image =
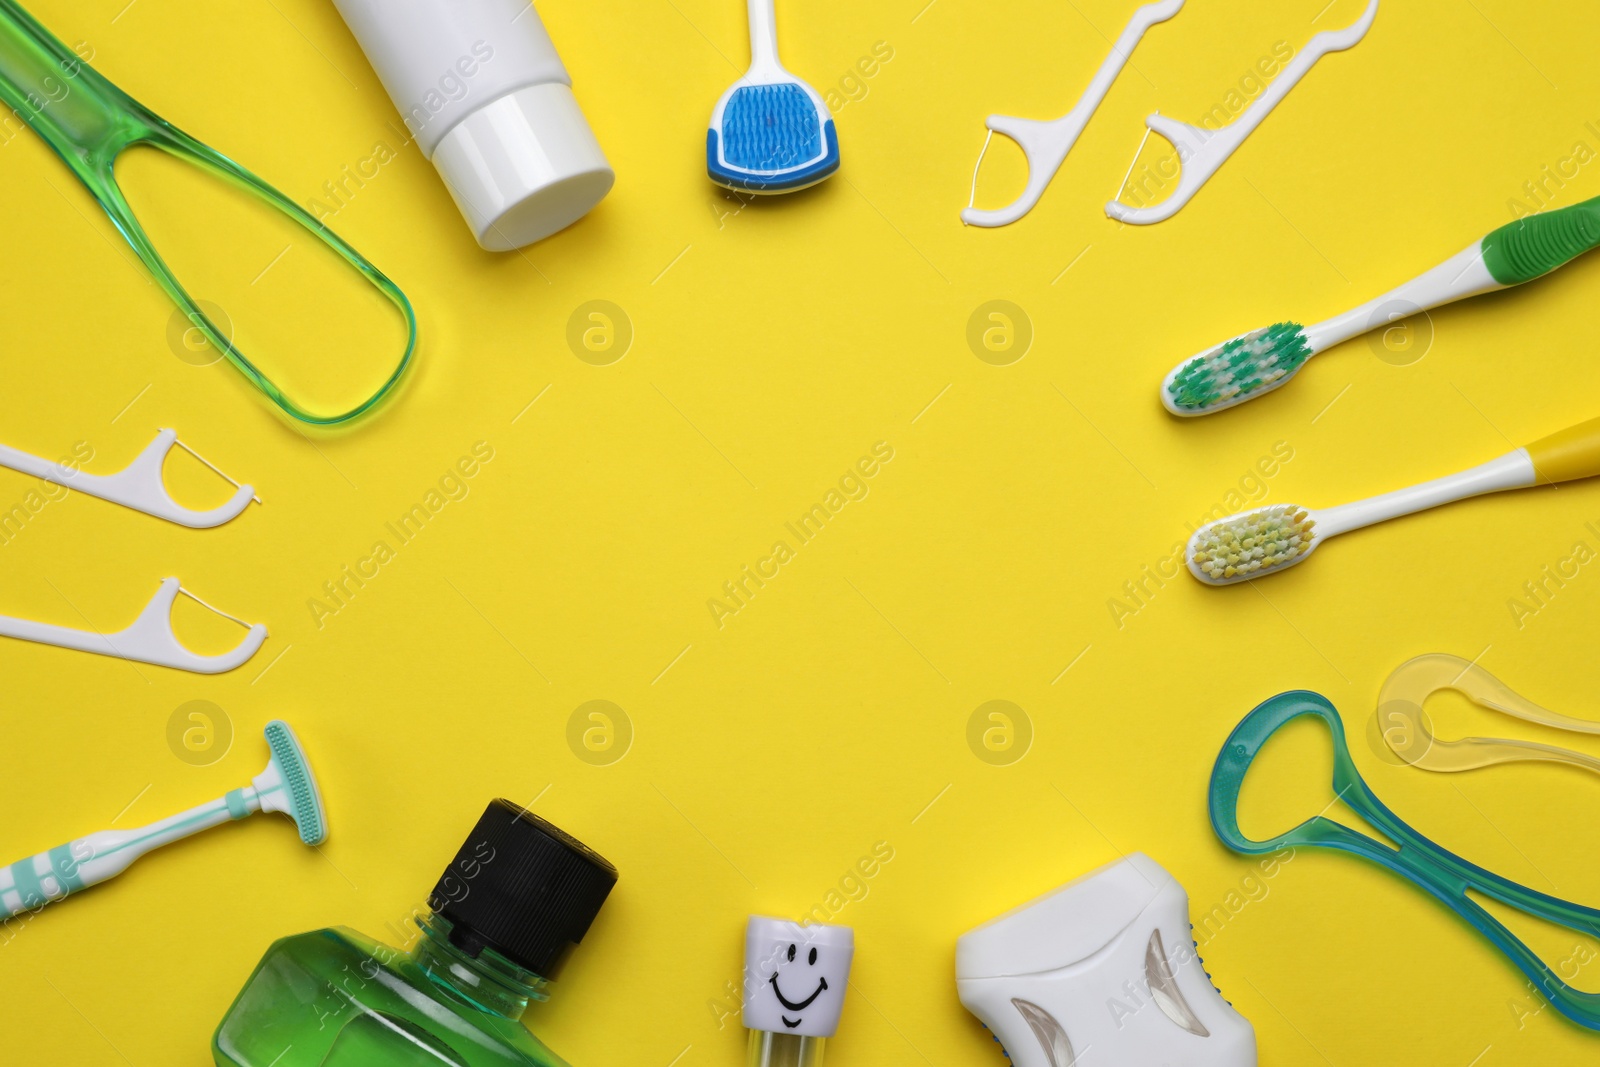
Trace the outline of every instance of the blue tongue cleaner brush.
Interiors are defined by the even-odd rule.
[[[1524,913],[1592,937],[1600,930],[1600,911],[1538,892],[1485,870],[1445,850],[1401,821],[1373,794],[1356,769],[1347,746],[1340,716],[1326,697],[1309,691],[1290,691],[1271,698],[1252,710],[1237,726],[1222,747],[1213,770],[1209,792],[1209,814],[1215,833],[1231,850],[1250,856],[1301,846],[1346,851],[1375,862],[1411,882],[1459,915],[1493,943],[1563,1015],[1587,1029],[1600,1030],[1600,994],[1583,992],[1566,983],[1503,924],[1467,894],[1476,893]],[[1241,785],[1252,763],[1271,736],[1288,723],[1305,716],[1320,718],[1329,729],[1333,744],[1333,787],[1336,797],[1399,846],[1395,848],[1319,815],[1270,840],[1254,841],[1239,830],[1237,809]]]
[[[839,169],[840,157],[836,131],[825,102],[813,88],[787,71],[778,59],[774,0],[748,0],[752,60],[749,70],[725,92],[716,104],[707,134],[707,169],[712,182],[734,190],[762,194],[788,193],[819,183]]]
[[[217,825],[262,811],[282,812],[295,820],[302,842],[315,847],[327,837],[327,821],[317,783],[297,737],[286,723],[276,720],[266,726],[265,735],[271,754],[267,767],[249,786],[231,791],[223,797],[138,829],[100,831],[0,868],[0,919],[35,909],[123,872],[137,858],[159,847]]]
[[[1186,891],[1163,867],[1137,852],[962,935],[956,945],[957,992],[963,1005],[983,1022],[1017,1067],[1072,1067],[1082,1061],[1130,1067],[1256,1067],[1254,1028],[1218,992],[1205,972],[1192,936]]]

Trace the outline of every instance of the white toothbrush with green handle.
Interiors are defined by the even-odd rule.
[[[38,908],[121,873],[137,858],[159,847],[217,825],[261,811],[283,812],[295,821],[303,843],[314,846],[326,839],[327,821],[317,784],[299,741],[286,723],[275,719],[264,730],[271,754],[268,766],[249,786],[229,792],[226,796],[138,829],[99,831],[0,868],[0,920]]]
[[[1415,486],[1328,509],[1314,510],[1292,504],[1276,505],[1230,516],[1199,528],[1187,543],[1187,562],[1192,575],[1206,585],[1228,585],[1280,571],[1304,560],[1315,548],[1333,536],[1470,497],[1512,489],[1600,476],[1600,417],[1549,436],[1476,467]]]
[[[1166,376],[1160,388],[1161,402],[1173,414],[1186,417],[1210,414],[1242,403],[1284,385],[1312,356],[1405,316],[1483,293],[1518,285],[1548,273],[1600,244],[1600,196],[1559,210],[1537,214],[1500,227],[1443,263],[1399,287],[1349,311],[1307,328],[1287,321],[1241,335],[1183,362]]]

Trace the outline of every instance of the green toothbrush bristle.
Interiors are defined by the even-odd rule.
[[[291,800],[291,813],[304,843],[310,845],[319,844],[325,836],[320,803],[303,753],[286,724],[275,720],[266,726],[265,735],[274,760],[278,764]]]
[[[1249,577],[1285,567],[1299,561],[1312,548],[1314,523],[1305,510],[1295,505],[1279,505],[1213,524],[1203,529],[1196,539],[1192,560],[1210,580],[1219,582],[1240,577]]]
[[[1302,327],[1294,322],[1282,322],[1238,337],[1188,361],[1175,373],[1167,387],[1173,405],[1181,410],[1201,412],[1226,403],[1245,399],[1278,383],[1298,370],[1312,354]]]

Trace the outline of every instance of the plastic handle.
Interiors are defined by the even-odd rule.
[[[1013,223],[1027,214],[1039,201],[1146,32],[1156,24],[1172,19],[1182,8],[1186,0],[1163,0],[1142,6],[1133,15],[1076,105],[1060,119],[1045,121],[1002,115],[990,115],[986,121],[986,129],[1011,139],[1021,148],[1028,165],[1028,182],[1022,194],[1008,206],[995,209],[966,208],[961,214],[963,223],[992,228]]]
[[[752,70],[774,73],[782,69],[778,54],[775,12],[775,0],[748,0],[748,15],[751,44]]]
[[[40,907],[110,879],[126,870],[134,861],[153,850],[215,826],[251,815],[261,807],[253,789],[246,788],[134,830],[102,830],[0,868],[0,919]]]
[[[402,291],[362,255],[283,194],[241,166],[163,120],[93,70],[12,0],[0,0],[0,97],[49,144],[88,189],[161,286],[191,322],[248,379],[288,415],[310,424],[329,425],[345,422],[372,408],[396,386],[414,354],[417,331],[416,316]],[[122,193],[114,175],[114,159],[127,148],[141,144],[153,146],[228,181],[287,215],[345,259],[399,309],[409,327],[405,349],[395,369],[373,395],[345,412],[314,413],[292,399],[257,367],[204,314],[155,249]]]
[[[1526,450],[1531,458],[1540,480],[1553,483],[1580,479],[1600,475],[1600,418],[1595,418],[1543,438],[1527,446]]]
[[[239,486],[226,504],[203,512],[186,508],[174,501],[166,489],[163,477],[163,463],[177,440],[175,431],[163,428],[152,443],[123,471],[109,475],[94,475],[61,466],[0,443],[0,465],[188,528],[205,529],[221,525],[240,515],[254,498],[254,489],[248,485]]]
[[[1567,207],[1526,217],[1496,229],[1481,241],[1486,266],[1497,281],[1507,286],[1523,283],[1548,273],[1586,252],[1600,245],[1600,196]]]
[[[1463,918],[1498,947],[1563,1015],[1590,1029],[1600,1030],[1600,994],[1586,993],[1567,984],[1504,925],[1467,895],[1468,889],[1526,913],[1592,936],[1600,933],[1600,911],[1543,894],[1484,870],[1437,845],[1401,821],[1373,794],[1353,765],[1339,715],[1327,698],[1310,691],[1290,691],[1265,701],[1243,719],[1225,742],[1213,770],[1207,804],[1215,833],[1230,849],[1245,854],[1261,854],[1299,846],[1339,849],[1365,857],[1408,879]],[[1399,845],[1397,850],[1319,815],[1267,841],[1253,841],[1240,832],[1237,819],[1239,792],[1250,766],[1270,737],[1288,723],[1304,716],[1318,717],[1329,727],[1334,749],[1333,787],[1340,800]]]
[[[1106,215],[1117,221],[1138,225],[1153,224],[1172,217],[1187,204],[1320,59],[1329,54],[1355,47],[1370,29],[1378,12],[1379,0],[1372,0],[1356,22],[1342,30],[1325,31],[1314,36],[1237,120],[1215,131],[1155,113],[1146,119],[1148,129],[1169,141],[1177,152],[1181,166],[1177,187],[1165,201],[1146,207],[1134,207],[1113,199],[1106,204]]]
[[[178,641],[171,624],[171,611],[181,588],[178,578],[163,579],[156,594],[132,624],[117,633],[107,634],[80,630],[24,619],[0,616],[0,636],[203,674],[218,674],[235,669],[254,656],[269,635],[263,624],[252,624],[242,642],[229,652],[207,656],[191,652]]]

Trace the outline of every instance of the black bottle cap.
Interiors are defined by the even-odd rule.
[[[431,893],[429,907],[451,923],[450,942],[475,959],[486,947],[546,979],[553,977],[567,951],[584,936],[619,876],[614,866],[591,849],[542,818],[503,798],[492,801]]]

